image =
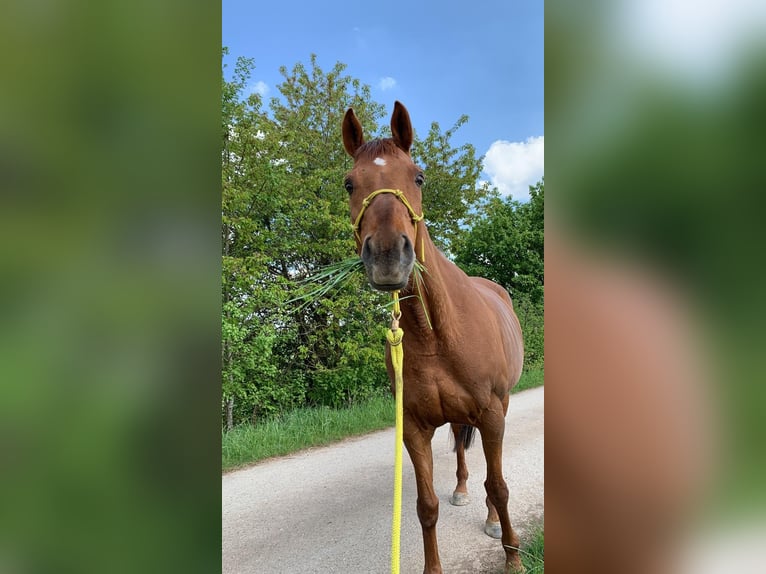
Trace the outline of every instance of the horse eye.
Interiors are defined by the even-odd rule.
[[[349,194],[353,192],[353,185],[351,181],[349,180],[345,180],[344,185],[344,186],[346,190]]]
[[[421,174],[418,174],[415,179],[415,182],[418,187],[420,187],[424,184],[425,180],[424,176],[421,172]]]

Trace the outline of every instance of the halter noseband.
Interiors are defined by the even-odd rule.
[[[395,195],[405,206],[409,212],[413,224],[415,228],[415,244],[417,244],[418,224],[425,217],[422,213],[418,216],[402,191],[397,189],[384,189],[375,190],[371,193],[363,200],[361,209],[352,227],[356,238],[361,245],[362,242],[359,233],[361,220],[366,209],[374,198],[378,195],[388,193]],[[421,236],[421,263],[424,263],[425,258],[424,249],[424,241]]]

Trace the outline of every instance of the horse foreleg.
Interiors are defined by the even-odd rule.
[[[457,469],[456,473],[457,481],[457,485],[450,499],[451,504],[457,506],[467,505],[469,501],[467,486],[468,475],[469,476],[465,458],[465,447],[459,435],[462,425],[452,423],[451,428],[455,442],[455,450],[457,458]]]
[[[405,414],[404,435],[404,442],[414,467],[417,489],[417,512],[422,530],[425,560],[424,574],[442,574],[442,569],[439,558],[436,534],[436,525],[438,518],[438,500],[433,487],[433,463],[431,441],[435,429],[420,429],[412,422],[408,422]]]
[[[488,515],[485,523],[484,532],[489,536],[496,539],[502,539],[502,529],[499,515],[495,506],[491,501],[488,495],[485,500],[488,511]]]
[[[497,522],[499,522],[502,543],[506,556],[506,573],[519,573],[524,571],[518,551],[519,545],[518,537],[512,528],[508,508],[508,489],[502,473],[502,445],[505,423],[502,410],[498,409],[496,412],[488,413],[485,417],[480,428],[482,443],[487,465],[487,478],[485,482],[485,487],[487,494],[488,516],[484,531],[491,536],[497,537]]]

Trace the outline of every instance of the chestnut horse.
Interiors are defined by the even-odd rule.
[[[475,427],[479,429],[487,465],[486,489],[488,514],[484,532],[503,541],[507,572],[523,571],[517,548],[520,541],[512,529],[508,509],[508,489],[502,473],[502,444],[510,389],[516,384],[522,371],[523,345],[521,330],[507,291],[489,280],[468,276],[434,247],[423,219],[421,189],[425,176],[409,155],[414,136],[409,115],[403,104],[396,102],[391,120],[392,138],[365,142],[362,127],[351,108],[346,112],[342,127],[344,148],[355,161],[345,180],[358,248],[370,285],[380,291],[402,290],[400,327],[404,330],[404,442],[415,470],[417,489],[417,512],[422,528],[425,559],[424,574],[442,574],[436,535],[439,500],[434,491],[431,440],[437,427],[450,422],[456,441],[458,483],[450,502],[461,505],[467,502],[465,451]],[[417,257],[424,266],[423,283],[418,290],[412,273]],[[393,372],[388,344],[385,357],[393,391]]]

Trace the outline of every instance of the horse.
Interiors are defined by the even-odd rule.
[[[426,180],[422,169],[413,162],[410,151],[414,136],[408,110],[397,100],[391,118],[391,137],[365,142],[362,126],[351,107],[346,111],[342,124],[344,150],[354,159],[345,181],[356,244],[370,287],[383,292],[402,291],[400,325],[404,332],[403,440],[415,471],[417,490],[417,513],[422,529],[425,562],[424,574],[442,574],[436,535],[439,501],[433,487],[432,438],[436,428],[450,422],[456,440],[457,466],[457,485],[449,502],[457,505],[466,504],[468,471],[464,455],[475,429],[480,431],[487,468],[485,485],[488,514],[484,530],[489,536],[502,539],[506,573],[524,572],[518,550],[519,540],[512,527],[508,510],[508,489],[502,472],[502,447],[509,393],[520,377],[523,364],[523,338],[510,296],[504,288],[486,279],[468,276],[433,245],[423,216],[421,188]],[[390,345],[386,342],[386,367],[395,393]],[[420,280],[413,272],[417,260],[425,269]]]

